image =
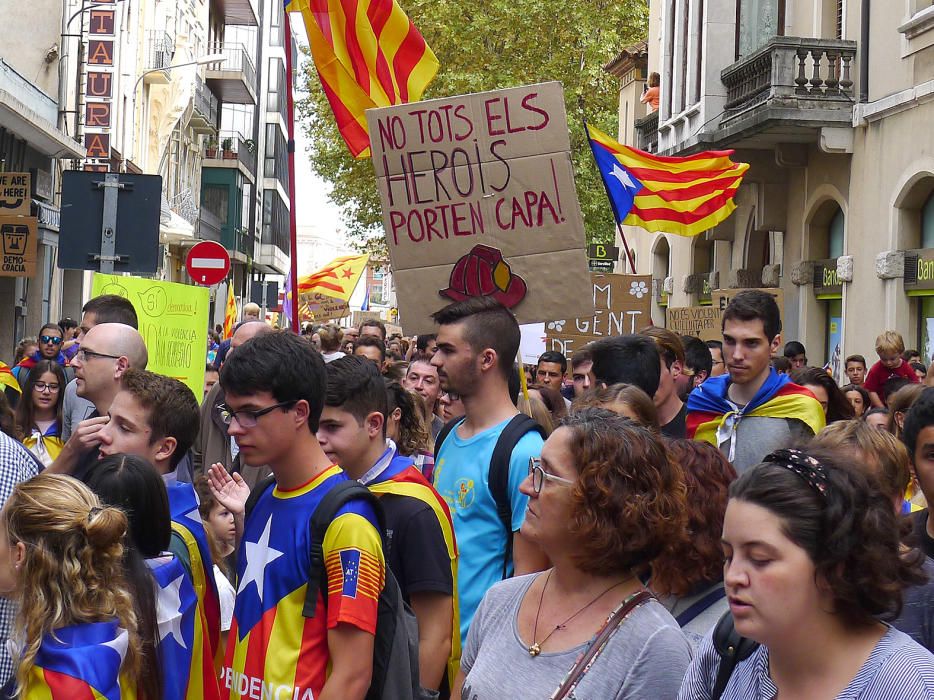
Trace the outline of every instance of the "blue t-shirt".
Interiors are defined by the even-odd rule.
[[[460,425],[450,432],[437,455],[434,477],[434,486],[450,507],[459,552],[458,575],[458,590],[462,643],[466,638],[471,620],[485,593],[502,578],[507,535],[498,516],[495,502],[489,488],[489,472],[493,451],[498,438],[509,422],[507,420],[468,439],[459,437]],[[519,486],[528,474],[529,457],[540,457],[543,439],[533,430],[522,437],[512,452],[509,473],[509,488],[512,513],[512,530],[517,531],[523,523],[528,498],[519,492]],[[507,570],[512,573],[511,561]]]

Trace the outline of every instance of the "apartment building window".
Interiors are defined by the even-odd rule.
[[[695,72],[694,78],[693,103],[699,102],[701,98],[702,85],[703,79],[703,56],[704,38],[705,34],[704,29],[704,20],[705,4],[704,0],[697,0],[697,5],[695,11],[696,44],[694,48]]]
[[[672,87],[674,71],[675,29],[675,2],[665,3],[667,11],[667,25],[664,54],[665,60],[665,66],[662,79],[664,102],[659,106],[663,110],[660,114],[660,119],[664,120],[672,117],[673,107],[673,94]]]
[[[284,10],[284,4],[279,2],[270,3],[271,12],[270,25],[270,46],[282,46],[284,43],[284,20],[283,16]]]
[[[785,0],[737,0],[736,9],[736,58],[747,56],[765,45],[772,37],[784,35],[785,13]]]
[[[932,193],[923,205],[921,209],[921,248],[934,248],[934,193]]]
[[[285,66],[283,60],[277,57],[270,57],[268,65],[268,75],[269,81],[267,95],[266,112],[278,112],[285,123],[287,123],[287,103],[285,91],[285,87],[287,83]]]

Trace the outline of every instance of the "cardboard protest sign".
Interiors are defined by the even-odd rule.
[[[726,307],[731,299],[738,293],[747,290],[743,289],[719,289],[713,291],[711,296],[712,300],[712,306],[722,312]],[[783,330],[785,326],[784,309],[784,291],[780,288],[760,288],[756,290],[765,292],[771,295],[775,299],[779,309]]]
[[[318,292],[299,295],[301,320],[309,320],[320,322],[339,319],[349,314],[349,305],[347,301],[330,297]]]
[[[38,226],[36,217],[21,216],[0,216],[0,243],[2,247],[3,257],[0,266],[0,277],[33,277],[36,273],[36,268],[38,233]]]
[[[27,172],[23,173],[6,172],[0,174],[0,216],[29,216],[31,204],[31,174]]]
[[[721,324],[721,310],[717,307],[711,306],[677,307],[669,307],[666,312],[666,328],[680,335],[688,335],[697,337],[705,341],[722,339]]]
[[[401,320],[408,332],[421,333],[433,330],[430,314],[454,300],[483,295],[494,297],[514,312],[521,323],[592,315],[582,216],[576,194],[562,86],[553,82],[408,104],[366,111],[382,207],[383,221],[395,281]]]
[[[572,356],[575,350],[598,338],[634,333],[651,323],[651,275],[593,274],[591,278],[591,298],[595,310],[592,316],[561,320],[554,320],[545,324],[546,338],[545,349],[561,351],[566,357]]]
[[[139,318],[139,331],[145,342],[149,356],[147,369],[182,381],[190,388],[200,403],[203,394],[204,372],[206,357],[209,299],[209,288],[124,276],[104,275],[96,273],[93,280],[92,296],[103,294],[116,294],[127,299],[133,304]]]

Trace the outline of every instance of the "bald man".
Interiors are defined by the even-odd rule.
[[[136,329],[122,323],[104,323],[93,326],[83,337],[80,348],[70,363],[75,371],[77,395],[91,402],[95,408],[90,417],[80,422],[69,437],[58,457],[47,470],[51,472],[68,474],[83,480],[90,467],[98,460],[99,432],[109,419],[109,410],[114,398],[120,390],[122,378],[128,368],[145,369],[148,362],[148,353],[142,337]]]
[[[223,464],[228,471],[240,473],[251,488],[271,473],[265,465],[254,466],[243,463],[240,459],[238,447],[234,438],[228,435],[227,426],[223,421],[217,406],[224,403],[225,395],[219,381],[210,390],[201,406],[200,432],[192,450],[192,464],[195,476],[204,473],[205,469],[215,463]],[[239,326],[232,337],[228,357],[241,345],[257,335],[274,332],[273,328],[263,321],[246,321]]]

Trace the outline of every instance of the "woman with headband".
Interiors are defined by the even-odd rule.
[[[934,656],[906,635],[882,621],[899,615],[903,589],[922,580],[920,555],[900,556],[898,524],[891,502],[863,471],[846,468],[844,453],[809,448],[805,450],[779,450],[769,455],[765,462],[744,473],[732,486],[723,526],[724,581],[735,631],[747,641],[718,650],[723,624],[704,640],[684,680],[679,700],[784,698],[886,700],[925,700],[934,697]],[[748,655],[734,651],[753,648]]]

